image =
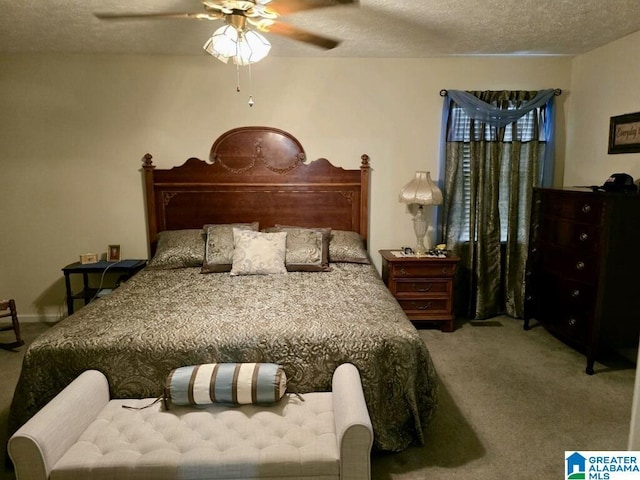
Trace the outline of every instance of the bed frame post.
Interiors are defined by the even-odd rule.
[[[144,162],[143,164],[146,199],[148,234],[148,244],[150,248],[149,254],[151,258],[155,251],[157,238],[157,226],[153,174],[156,167],[152,163],[152,155],[148,153],[144,155]]]
[[[368,212],[369,192],[370,170],[369,162],[370,158],[366,153],[361,156],[361,202],[360,225],[360,233],[365,242],[365,247],[368,248],[368,238],[369,228],[368,222],[369,216]]]

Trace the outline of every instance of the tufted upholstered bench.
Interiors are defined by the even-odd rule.
[[[372,428],[364,398],[358,369],[350,364],[341,364],[333,374],[332,392],[316,392],[299,395],[287,394],[276,404],[265,406],[250,405],[230,406],[219,404],[203,407],[173,407],[166,412],[159,402],[147,408],[138,410],[126,409],[123,405],[138,407],[148,405],[154,399],[109,399],[108,383],[104,375],[96,370],[85,371],[15,433],[9,440],[8,450],[15,467],[17,480],[87,480],[244,479],[331,479],[362,480],[370,478],[370,454],[373,438]]]

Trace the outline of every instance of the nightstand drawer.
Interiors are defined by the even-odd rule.
[[[418,299],[408,299],[398,298],[398,301],[404,311],[410,316],[413,314],[434,314],[438,313],[443,314],[450,314],[450,306],[448,298]]]
[[[447,295],[449,291],[449,287],[450,281],[446,280],[409,280],[397,279],[395,285],[395,293],[397,297],[414,297],[418,296],[423,297],[433,295]]]
[[[396,278],[411,278],[434,277],[453,277],[456,269],[456,263],[452,262],[442,263],[436,264],[421,264],[421,263],[397,265],[392,265],[392,275]]]

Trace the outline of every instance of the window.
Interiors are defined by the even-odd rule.
[[[515,122],[502,128],[490,126],[478,120],[473,120],[462,107],[454,103],[451,112],[451,124],[448,142],[461,142],[463,179],[464,203],[463,231],[459,240],[470,241],[470,233],[469,229],[470,221],[472,171],[471,170],[471,137],[475,141],[495,142],[499,141],[507,145],[515,141],[524,143],[537,139],[543,149],[545,145],[545,138],[544,131],[536,126],[544,124],[545,107],[541,107],[531,110]],[[509,176],[511,169],[510,154],[506,151],[501,162],[501,175],[498,205],[501,228],[501,241],[505,243],[507,236],[506,229],[509,205]],[[516,109],[515,102],[509,102],[508,109]],[[541,181],[542,169],[539,169],[539,181]]]

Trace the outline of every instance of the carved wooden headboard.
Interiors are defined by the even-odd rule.
[[[216,224],[258,221],[261,229],[278,224],[312,227],[330,227],[337,230],[349,230],[359,232],[366,242],[368,236],[369,158],[366,154],[361,156],[361,167],[356,170],[347,170],[334,166],[325,158],[306,163],[305,153],[300,143],[289,133],[270,127],[241,127],[226,132],[215,141],[211,149],[209,163],[196,158],[189,158],[183,165],[161,170],[152,164],[152,155],[146,154],[144,158],[144,173],[150,255],[155,252],[158,233],[165,230],[200,228],[206,224]]]

